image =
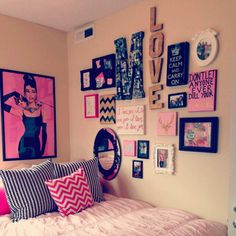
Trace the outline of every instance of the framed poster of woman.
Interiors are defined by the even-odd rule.
[[[54,77],[10,70],[0,69],[1,95],[1,107],[2,129],[2,139],[3,161],[35,159],[48,158],[56,157],[56,120],[55,97],[55,84]]]

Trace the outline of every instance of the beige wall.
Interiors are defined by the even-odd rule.
[[[217,108],[215,112],[195,113],[188,113],[186,108],[178,110],[179,117],[212,116],[218,116],[220,120],[218,153],[214,154],[187,152],[178,151],[178,137],[162,137],[156,135],[156,126],[158,110],[150,111],[148,107],[148,98],[132,101],[118,101],[116,105],[146,104],[146,135],[136,136],[120,135],[121,142],[125,139],[149,139],[151,146],[151,156],[149,160],[144,160],[144,180],[132,178],[131,163],[134,158],[123,156],[121,169],[117,178],[107,184],[111,190],[119,195],[131,197],[148,201],[156,205],[180,208],[193,212],[201,216],[226,223],[227,215],[229,172],[229,144],[228,140],[230,127],[229,122],[229,105],[230,100],[228,94],[233,76],[231,62],[236,51],[236,47],[233,41],[233,25],[235,1],[209,0],[177,0],[146,0],[138,4],[95,22],[95,38],[75,45],[73,32],[68,34],[69,85],[70,127],[71,160],[92,157],[93,142],[97,132],[104,126],[99,124],[99,119],[83,119],[83,98],[85,94],[94,93],[93,91],[85,92],[80,92],[80,70],[91,67],[92,58],[115,52],[113,41],[122,36],[126,37],[129,48],[131,34],[142,30],[145,31],[144,46],[144,84],[147,95],[147,88],[151,85],[148,66],[148,40],[150,35],[149,24],[149,11],[151,6],[157,6],[158,12],[158,22],[164,24],[165,43],[163,72],[161,82],[165,84],[167,45],[178,42],[185,41],[191,42],[192,37],[201,30],[212,28],[219,32],[219,40],[220,46],[219,55],[213,63],[206,67],[202,68],[194,64],[190,57],[190,72],[196,72],[209,69],[218,69]],[[173,143],[176,148],[176,175],[153,174],[153,163],[152,152],[154,143]],[[187,85],[177,88],[165,88],[161,95],[167,107],[167,94],[187,90]],[[114,89],[95,91],[100,94],[108,94],[116,91]],[[116,125],[108,125],[112,129],[116,130]],[[166,108],[161,111],[169,110]]]
[[[69,160],[69,156],[70,152],[69,147],[69,128],[68,87],[67,45],[66,33],[24,21],[0,15],[0,27],[1,31],[0,44],[0,50],[1,54],[0,59],[0,68],[34,73],[53,76],[55,77],[56,95],[57,130],[57,139],[58,161],[62,161]],[[41,160],[15,162],[2,162],[2,157],[0,159],[0,169],[9,168],[13,166],[26,164],[39,163],[43,161]],[[0,144],[0,154],[2,156],[2,145]]]

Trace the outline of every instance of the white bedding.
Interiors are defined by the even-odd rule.
[[[26,220],[22,220],[16,223],[10,223],[9,215],[1,216],[0,219],[0,235],[3,236],[81,236],[87,235],[96,236],[129,236],[185,236],[227,236],[227,231],[226,226],[222,224],[205,220],[184,211],[173,209],[153,207],[147,203],[139,201],[123,198],[117,198],[111,195],[105,195],[106,201],[99,203],[95,203],[95,205],[77,214],[64,217],[60,216],[58,212],[48,213],[39,217]]]

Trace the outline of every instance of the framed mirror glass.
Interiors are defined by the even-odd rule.
[[[94,154],[95,158],[98,158],[99,171],[100,171],[104,179],[109,180],[110,180],[114,179],[117,175],[119,171],[121,163],[121,155],[120,144],[118,138],[116,134],[112,129],[108,128],[102,128],[97,134],[94,143]]]

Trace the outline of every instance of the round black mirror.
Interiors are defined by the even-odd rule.
[[[94,154],[95,158],[99,158],[98,159],[99,170],[103,176],[103,178],[107,180],[111,180],[115,178],[117,175],[119,171],[121,162],[121,157],[120,144],[118,138],[116,134],[112,129],[108,128],[104,128],[100,130],[96,136],[94,144]]]

